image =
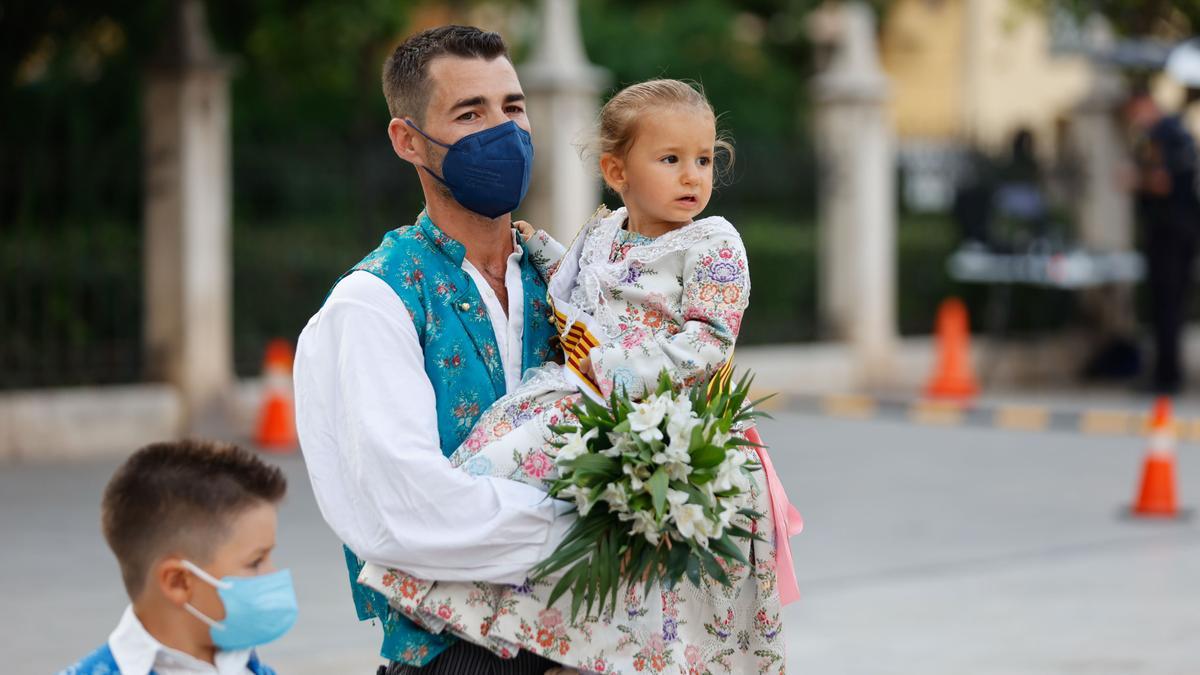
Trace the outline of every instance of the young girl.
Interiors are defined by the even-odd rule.
[[[611,99],[600,112],[599,165],[605,183],[620,195],[625,206],[612,213],[602,209],[587,223],[568,252],[545,233],[518,223],[531,254],[550,278],[549,290],[567,357],[565,365],[547,364],[526,374],[524,384],[489,407],[450,462],[471,473],[502,476],[544,487],[554,476],[551,426],[575,421],[568,409],[585,393],[606,397],[616,387],[636,398],[652,391],[664,367],[675,381],[687,385],[705,381],[729,362],[751,288],[745,249],[734,227],[716,215],[694,221],[711,199],[716,155],[732,151],[728,143],[717,137],[713,110],[700,91],[676,80],[656,80],[629,86]],[[613,614],[570,619],[570,593],[548,609],[546,600],[556,578],[518,587],[481,583],[430,582],[368,563],[358,581],[383,593],[395,607],[433,632],[448,631],[507,656],[523,648],[569,666],[600,673],[665,672],[781,673],[785,665],[779,594],[776,582],[774,528],[763,471],[752,488],[754,506],[765,518],[740,524],[763,535],[764,541],[741,542],[749,565],[735,563],[725,567],[733,585],[726,587],[706,575],[697,587],[685,578],[674,588],[645,595],[641,587],[626,593]]]

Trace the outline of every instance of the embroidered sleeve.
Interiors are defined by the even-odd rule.
[[[565,247],[543,230],[537,230],[525,243],[531,261],[544,281],[548,281],[550,276],[566,252]]]
[[[661,371],[666,367],[675,381],[690,385],[706,380],[730,358],[749,298],[750,284],[747,257],[741,239],[734,232],[724,232],[698,243],[687,251],[683,270],[681,315],[675,322],[662,315],[662,328],[655,328],[649,318],[666,308],[643,307],[643,323],[628,328],[614,339],[592,350],[590,355],[597,382],[606,396],[615,387],[624,387],[632,397],[641,397],[656,385]]]

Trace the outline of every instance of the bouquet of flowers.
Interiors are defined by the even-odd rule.
[[[619,592],[641,582],[648,593],[656,582],[670,588],[685,575],[698,586],[702,570],[727,587],[730,582],[718,560],[748,562],[734,539],[754,539],[760,536],[732,522],[735,516],[762,517],[750,507],[751,472],[759,469],[740,448],[755,445],[737,433],[751,419],[766,415],[753,409],[761,400],[748,402],[751,377],[745,376],[732,387],[728,376],[716,376],[711,383],[686,388],[674,385],[664,370],[656,391],[638,402],[614,391],[606,406],[584,397],[573,410],[579,421],[578,426],[558,426],[552,430],[563,437],[552,452],[560,477],[550,485],[550,495],[575,503],[579,518],[558,548],[532,571],[536,581],[569,567],[550,593],[550,605],[570,589],[573,593],[572,619],[585,604],[587,613],[615,607]]]

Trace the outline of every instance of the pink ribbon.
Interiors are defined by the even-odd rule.
[[[746,431],[746,440],[761,446],[755,447],[767,481],[770,505],[775,528],[776,562],[776,571],[781,605],[786,605],[799,599],[800,594],[794,570],[789,537],[799,534],[803,527],[803,521],[799,512],[790,502],[759,435],[755,426]]]

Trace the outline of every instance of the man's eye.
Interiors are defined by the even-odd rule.
[[[506,112],[513,114],[523,114],[525,111],[523,106],[510,106],[506,108]]]
[[[678,157],[674,155],[667,155],[659,160],[663,162],[669,164],[674,164],[678,162]]]
[[[472,121],[478,117],[477,113],[473,112],[466,112],[459,116],[457,119],[461,121]]]

